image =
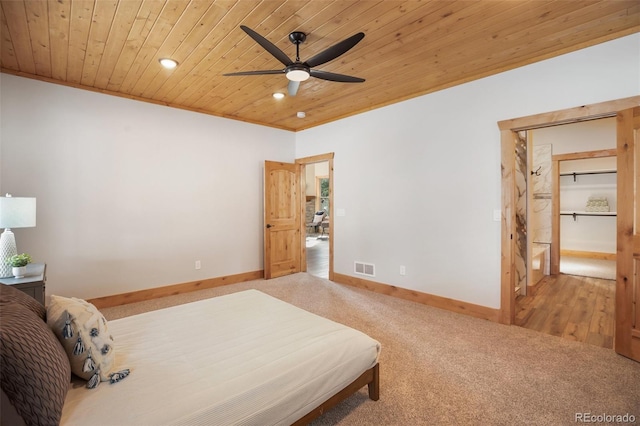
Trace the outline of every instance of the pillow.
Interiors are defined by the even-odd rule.
[[[115,372],[115,359],[114,340],[108,329],[107,321],[94,305],[83,300],[52,295],[47,308],[47,322],[64,348],[69,359],[71,370],[75,375],[88,381],[87,387],[91,389],[97,387],[101,381],[117,382],[129,374],[128,370]]]
[[[27,307],[19,303],[7,303],[3,302],[0,314],[0,382],[2,390],[16,411],[27,425],[56,425],[60,423],[63,405],[69,387],[71,376],[69,361],[65,352],[60,343],[43,319]]]
[[[15,288],[9,285],[0,285],[0,307],[3,309],[6,304],[16,303],[24,306],[35,313],[40,318],[44,321],[46,317],[46,311],[43,305],[35,299],[22,291]]]

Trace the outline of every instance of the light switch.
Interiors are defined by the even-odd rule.
[[[336,216],[346,216],[346,210],[342,208],[338,208],[337,210],[336,208]]]
[[[501,220],[501,214],[502,214],[501,210],[493,210],[493,221],[500,222]]]

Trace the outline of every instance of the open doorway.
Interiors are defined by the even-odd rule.
[[[517,208],[516,142],[520,133],[529,130],[608,117],[616,117],[617,192],[616,261],[616,277],[614,311],[614,348],[617,353],[640,362],[640,332],[638,327],[640,323],[635,306],[639,306],[638,278],[635,273],[640,264],[640,255],[635,247],[640,247],[640,235],[636,226],[640,221],[640,210],[636,191],[639,165],[636,147],[640,138],[640,96],[616,100],[507,120],[498,122],[501,133],[501,171],[502,193],[501,246],[501,274],[500,323],[515,324],[516,304],[515,284],[518,276],[515,270],[518,231]],[[553,265],[553,259],[560,259],[560,244],[551,244],[551,275],[559,275],[559,264]]]
[[[302,241],[302,270],[315,276],[331,280],[333,280],[333,153],[297,159],[296,163],[301,164],[301,190],[303,194],[301,210],[303,221],[303,227],[301,231]]]
[[[329,264],[329,241],[330,219],[330,194],[329,161],[325,161],[317,163],[307,164],[305,168],[305,238],[307,273],[322,278],[328,278]]]
[[[527,251],[526,291],[521,291],[516,298],[516,325],[548,334],[607,348],[613,348],[616,263],[616,123],[614,117],[600,119],[530,130],[526,133],[527,171],[521,178],[526,181],[527,216],[521,222],[526,227]],[[559,246],[559,258],[551,258],[551,246]],[[550,271],[559,269],[559,275],[550,275]]]

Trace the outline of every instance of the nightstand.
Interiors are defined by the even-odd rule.
[[[44,305],[45,292],[46,270],[46,264],[41,264],[33,263],[27,265],[27,270],[24,278],[16,278],[10,277],[4,278],[0,278],[0,284],[13,286],[13,287],[26,293]]]

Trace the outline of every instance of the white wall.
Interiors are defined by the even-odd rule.
[[[334,217],[335,272],[354,276],[354,260],[376,264],[375,281],[495,308],[499,307],[500,281],[500,224],[492,220],[493,209],[500,209],[500,134],[496,123],[502,120],[633,96],[640,95],[640,33],[627,37],[376,110],[298,133],[296,140],[296,157],[303,157],[335,151],[334,170],[335,209],[344,209],[346,215]],[[406,265],[406,277],[399,274],[399,265]]]
[[[2,74],[0,78],[2,99],[0,190],[18,196],[37,196],[37,228],[15,229],[18,251],[31,253],[35,261],[47,263],[47,293],[90,298],[262,269],[262,225],[263,219],[262,178],[264,160],[294,161],[295,134],[289,132]],[[202,268],[195,271],[194,260],[201,260]]]

